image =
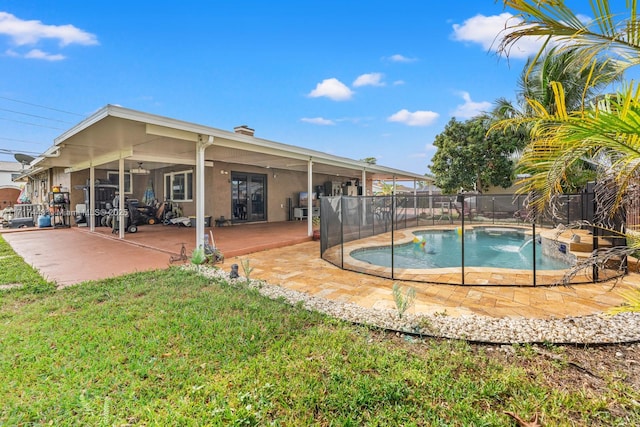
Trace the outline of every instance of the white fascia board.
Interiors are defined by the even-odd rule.
[[[20,174],[14,179],[11,181],[15,182],[24,178],[32,176],[44,170],[44,168],[40,167],[36,167],[38,168],[31,168],[24,171]]]
[[[425,175],[418,174],[387,167],[375,165],[369,165],[366,168],[367,173],[377,174],[375,173],[385,174],[397,177],[396,179],[403,180],[407,180],[430,181],[434,180]]]
[[[146,123],[146,134],[170,138],[183,140],[193,142],[199,142],[199,134],[179,129],[163,126],[155,125],[157,124]]]
[[[109,115],[109,106],[107,105],[99,110],[95,113],[79,123],[56,138],[54,140],[54,146],[49,149],[53,149],[67,139],[103,119]]]

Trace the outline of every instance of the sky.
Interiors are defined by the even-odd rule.
[[[498,35],[513,14],[498,0],[433,1],[419,0],[307,0],[303,1],[223,0],[167,2],[159,1],[0,0],[0,161],[12,161],[14,152],[38,155],[53,144],[55,138],[108,103],[229,131],[242,124],[254,129],[257,137],[355,159],[375,157],[378,164],[416,173],[426,174],[435,151],[433,141],[452,117],[463,121],[489,109],[499,97],[515,101],[518,79],[528,56],[537,51],[537,41],[520,42],[506,59],[496,53]]]

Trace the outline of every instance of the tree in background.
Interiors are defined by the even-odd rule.
[[[486,191],[492,186],[508,187],[512,184],[514,163],[512,159],[513,153],[523,148],[525,140],[522,136],[508,131],[487,133],[491,123],[489,116],[479,116],[461,123],[452,117],[442,133],[436,136],[434,143],[437,150],[429,167],[435,178],[435,185],[441,189],[444,194],[452,194],[462,191]]]
[[[373,165],[377,164],[377,160],[376,157],[367,157],[359,160],[362,162],[367,163]]]

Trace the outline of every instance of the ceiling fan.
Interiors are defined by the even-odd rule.
[[[139,162],[137,168],[133,168],[129,171],[131,174],[146,175],[150,174],[150,170],[148,169],[143,168],[142,163],[143,162]]]

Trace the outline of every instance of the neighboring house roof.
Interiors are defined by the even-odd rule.
[[[119,158],[125,158],[125,169],[133,168],[143,161],[145,169],[154,169],[177,164],[196,165],[196,144],[213,136],[213,146],[206,150],[206,160],[258,166],[268,168],[307,172],[309,159],[313,164],[313,172],[359,178],[364,169],[367,178],[378,179],[417,180],[424,181],[430,179],[423,175],[337,156],[296,146],[276,142],[244,134],[227,131],[112,105],[107,105],[55,139],[54,145],[31,163],[30,174],[53,167],[64,167],[68,172],[86,169],[92,166],[117,169]]]

